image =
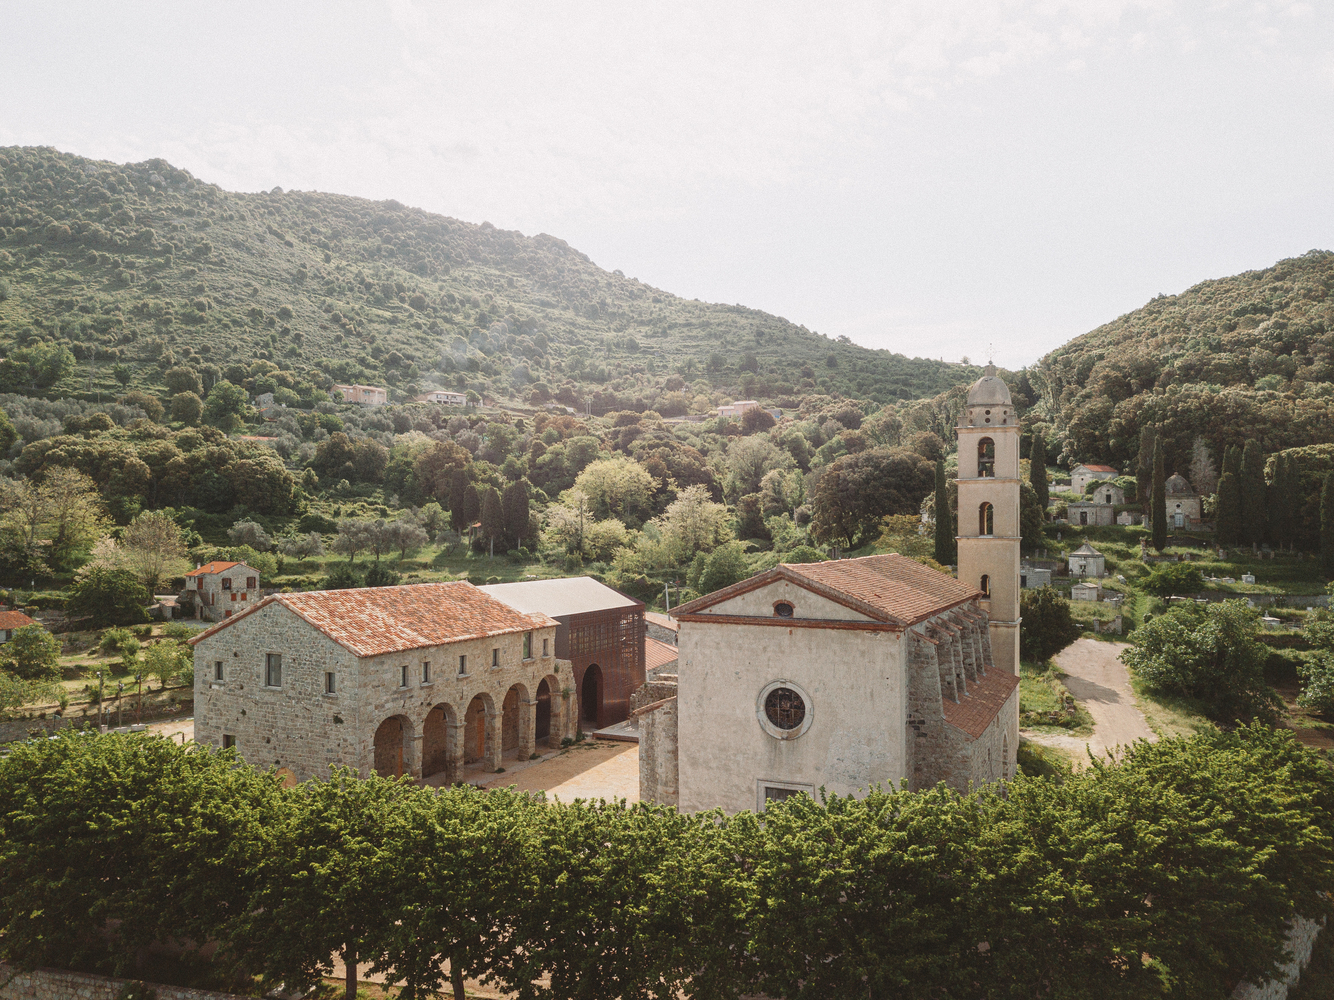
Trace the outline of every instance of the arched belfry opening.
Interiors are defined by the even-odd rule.
[[[979,534],[985,536],[994,535],[994,510],[993,505],[989,502],[983,501],[979,507]]]
[[[985,597],[990,598],[991,592],[990,578],[989,574],[983,574],[980,579],[980,584],[979,588]]]
[[[977,454],[978,477],[983,478],[990,478],[995,476],[995,444],[991,437],[983,437],[978,441]]]

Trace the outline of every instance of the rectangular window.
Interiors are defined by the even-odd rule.
[[[405,688],[409,685],[409,666],[405,664],[400,667],[400,687]]]
[[[222,739],[222,749],[228,749],[236,747],[236,736],[229,734],[223,734]]]
[[[422,666],[422,683],[427,684],[431,683],[431,665],[429,661],[423,661]]]
[[[282,654],[268,653],[266,657],[265,685],[269,687],[280,687],[282,680]]]
[[[331,695],[336,693],[336,677],[334,672],[325,672],[325,694],[329,694]]]
[[[528,659],[532,658],[532,643],[533,633],[529,631],[524,633],[523,644],[523,658]]]
[[[806,784],[768,781],[761,779],[757,784],[757,812],[763,812],[770,803],[783,801],[797,794],[814,795],[814,787]]]
[[[459,661],[458,672],[459,676],[463,676],[467,675],[467,655],[459,655]]]
[[[257,585],[257,581],[256,577],[251,576],[246,578],[246,589],[255,589]]]
[[[231,610],[227,610],[223,613],[225,618],[229,618],[232,616],[233,612]]]
[[[245,591],[240,594],[240,601],[244,601],[248,600],[248,595]]]
[[[221,583],[222,589],[226,590],[230,590],[232,582],[229,578],[222,578]]]
[[[214,661],[214,680],[221,683],[224,679],[224,665],[223,661]]]
[[[237,595],[234,591],[230,596],[230,600],[234,603],[237,599]]]
[[[543,657],[549,656],[549,639],[544,637],[543,642]]]
[[[499,648],[493,648],[492,655],[491,665],[494,669],[500,666],[499,658]]]

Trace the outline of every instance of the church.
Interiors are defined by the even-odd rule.
[[[687,810],[762,811],[767,803],[799,793],[863,794],[873,786],[925,789],[942,782],[961,791],[1015,775],[1018,738],[1019,594],[1019,428],[1008,388],[991,366],[971,388],[959,424],[959,519],[957,579],[893,553],[810,564],[784,564],[682,606],[672,613],[679,623],[677,676],[652,680],[638,697],[641,798]]]

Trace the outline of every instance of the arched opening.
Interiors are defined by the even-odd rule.
[[[980,589],[984,596],[990,598],[990,579],[988,574],[983,574],[980,579]]]
[[[394,716],[383,721],[377,729],[373,739],[375,772],[382,777],[400,777],[405,773],[406,763],[405,745],[410,736],[410,726],[402,716]]]
[[[992,504],[984,501],[979,508],[979,535],[993,535],[994,508]]]
[[[978,473],[979,477],[987,478],[995,476],[995,448],[994,441],[988,437],[979,439],[977,455]]]
[[[451,764],[448,741],[450,729],[455,720],[454,709],[446,704],[440,704],[431,709],[423,723],[422,754],[422,777],[449,771]]]
[[[538,687],[535,726],[535,739],[540,740],[549,738],[551,734],[552,707],[551,703],[552,693],[551,687],[547,680],[543,678]]]
[[[580,696],[582,720],[596,726],[601,715],[603,688],[601,671],[598,665],[592,664],[586,668],[581,685]]]
[[[465,717],[464,730],[464,763],[471,763],[484,759],[487,754],[491,723],[489,716],[489,698],[479,694],[473,698],[468,707]]]
[[[525,743],[525,728],[523,714],[528,708],[528,694],[525,687],[516,684],[509,689],[502,704],[501,730],[502,738],[502,754],[514,753]]]

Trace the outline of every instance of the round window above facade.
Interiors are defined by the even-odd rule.
[[[811,701],[807,693],[794,683],[787,680],[776,680],[763,687],[757,700],[757,719],[762,728],[775,739],[790,740],[799,737],[810,727],[813,718]]]
[[[774,604],[774,614],[779,617],[790,618],[794,616],[794,606],[790,603],[785,601],[781,601]]]

